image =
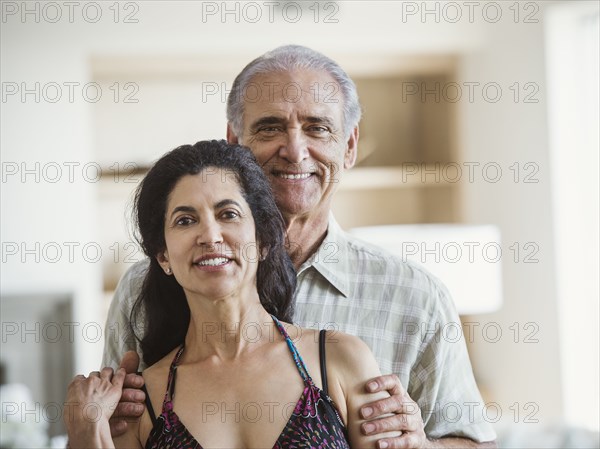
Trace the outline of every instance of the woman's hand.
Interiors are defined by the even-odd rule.
[[[70,447],[85,447],[89,448],[96,447],[114,447],[110,436],[109,419],[114,412],[122,393],[123,383],[126,373],[124,369],[119,369],[114,376],[112,368],[105,368],[100,372],[93,372],[87,377],[78,374],[69,385],[63,416],[69,437]]]

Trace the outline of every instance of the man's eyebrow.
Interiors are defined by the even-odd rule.
[[[255,121],[251,126],[251,130],[254,131],[263,126],[274,125],[278,125],[286,122],[286,120],[282,118],[274,116],[266,116],[268,117],[263,117]],[[330,117],[326,116],[314,116],[300,116],[301,121],[304,121],[313,124],[323,124],[330,127],[334,128],[334,121]]]
[[[263,117],[259,119],[252,123],[251,128],[251,130],[255,130],[263,126],[268,125],[272,125],[281,124],[285,122],[285,120],[281,118],[274,116],[266,116],[268,117]]]
[[[302,115],[301,120],[314,124],[322,124],[326,125],[330,127],[333,127],[334,123],[332,119],[330,117],[324,116],[303,116]]]

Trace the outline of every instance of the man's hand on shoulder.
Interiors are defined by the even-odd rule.
[[[110,420],[110,424],[111,436],[116,437],[123,435],[127,429],[128,421],[137,420],[142,416],[145,408],[144,402],[145,398],[145,393],[140,389],[144,383],[144,378],[136,373],[139,365],[139,357],[137,353],[133,351],[127,351],[124,355],[119,367],[124,368],[127,374],[124,381],[122,395],[117,406],[115,411]]]
[[[402,436],[382,439],[377,442],[377,447],[381,449],[414,448],[497,448],[495,442],[478,443],[470,439],[449,437],[433,440],[427,439],[419,406],[411,398],[396,375],[385,375],[370,380],[365,387],[368,392],[373,393],[386,390],[391,396],[363,406],[360,411],[362,418],[372,419],[361,426],[361,431],[366,435],[375,435],[393,431],[402,431]]]
[[[386,390],[391,396],[374,402],[362,407],[360,411],[362,418],[372,419],[361,426],[362,432],[366,435],[374,435],[394,431],[401,431],[402,435],[395,438],[386,438],[378,441],[377,446],[382,449],[387,448],[426,448],[428,443],[424,430],[424,426],[419,407],[410,397],[401,384],[399,378],[395,375],[384,375],[371,380],[366,385],[366,391],[373,393]],[[382,414],[387,416],[379,418]]]

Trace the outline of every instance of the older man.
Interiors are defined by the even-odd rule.
[[[227,140],[250,147],[270,180],[279,207],[286,222],[291,256],[298,273],[295,320],[300,326],[333,328],[358,336],[370,346],[383,372],[396,373],[375,379],[364,387],[371,391],[388,390],[392,397],[365,406],[361,411],[364,418],[378,417],[390,412],[395,414],[363,424],[363,433],[376,434],[391,430],[402,430],[403,436],[378,440],[378,447],[494,447],[495,434],[481,413],[473,413],[473,406],[483,404],[474,380],[464,341],[446,341],[442,334],[445,324],[459,322],[452,302],[444,286],[422,269],[404,262],[376,248],[355,240],[342,231],[331,214],[331,204],[341,173],[355,164],[359,134],[360,107],[354,83],[335,62],[315,51],[299,46],[284,46],[271,51],[251,62],[236,78],[227,105]],[[130,269],[121,281],[110,309],[107,325],[127,330],[129,314],[147,265],[140,262]],[[116,340],[107,337],[103,365],[131,364],[122,357],[128,349],[141,352],[134,338]],[[126,403],[140,401],[140,394],[129,388],[124,394],[118,413],[121,417],[139,415],[143,409]],[[141,384],[140,377],[128,376],[130,387]],[[447,404],[453,405],[453,416],[446,416]]]

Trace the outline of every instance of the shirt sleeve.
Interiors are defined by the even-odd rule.
[[[486,413],[485,405],[475,381],[465,342],[461,323],[450,295],[445,286],[435,278],[431,276],[431,298],[428,321],[422,324],[421,332],[422,342],[419,359],[413,366],[410,374],[412,387],[408,394],[419,404],[425,425],[425,432],[429,438],[437,438],[453,436],[471,439],[478,442],[494,441],[497,437],[490,423],[485,419]]]
[[[105,342],[102,361],[102,367],[108,366],[117,369],[124,354],[128,351],[136,351],[142,360],[142,353],[139,342],[131,330],[130,324],[130,316],[133,306],[141,291],[141,287],[148,268],[148,260],[143,260],[130,267],[120,280],[109,308],[105,329]],[[143,323],[136,323],[138,337],[141,337],[144,325]],[[140,371],[146,366],[140,361]]]

